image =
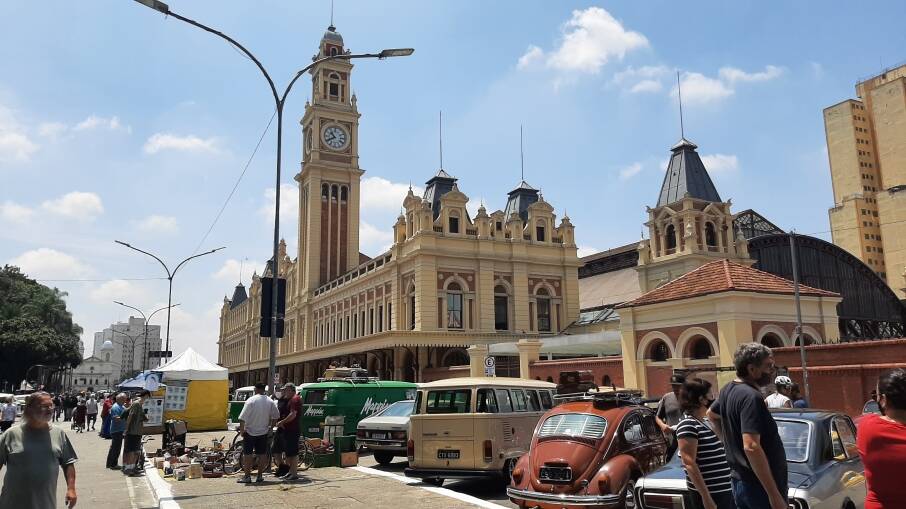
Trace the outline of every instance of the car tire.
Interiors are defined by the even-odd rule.
[[[503,478],[508,485],[512,482],[512,475],[515,468],[516,460],[514,459],[510,459],[505,462],[504,467],[502,472]]]
[[[423,479],[424,484],[425,483],[430,484],[437,487],[441,487],[443,484],[445,480],[442,478],[427,478]]]
[[[635,479],[628,481],[624,490],[623,501],[622,507],[626,509],[636,509],[639,507],[637,502],[635,490]]]
[[[373,456],[379,465],[386,466],[393,462],[394,454],[389,452],[383,451],[373,451]]]

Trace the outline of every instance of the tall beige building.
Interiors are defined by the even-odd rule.
[[[833,242],[851,253],[872,268],[901,298],[905,297],[906,271],[906,63],[856,84],[857,99],[849,99],[824,109],[824,118],[835,205],[829,212]]]

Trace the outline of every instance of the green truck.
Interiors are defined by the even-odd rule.
[[[322,438],[326,436],[355,435],[359,421],[381,411],[394,402],[409,399],[414,399],[417,387],[415,383],[390,381],[382,381],[376,378],[369,377],[363,372],[342,368],[334,370],[328,370],[319,382],[306,385],[303,395],[303,409],[300,425],[303,436],[307,438]],[[325,430],[325,426],[334,429]]]

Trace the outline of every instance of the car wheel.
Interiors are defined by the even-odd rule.
[[[510,484],[512,481],[512,475],[515,468],[516,460],[514,459],[510,459],[505,462],[503,470],[503,477],[507,484]]]
[[[439,487],[443,485],[444,481],[444,479],[440,478],[424,478],[423,482]]]
[[[392,453],[384,451],[376,451],[372,454],[379,465],[384,466],[389,465],[393,460],[394,456]]]
[[[638,506],[636,502],[636,495],[634,490],[635,486],[635,480],[631,480],[627,482],[624,492],[623,503],[623,507],[626,509],[637,509]]]

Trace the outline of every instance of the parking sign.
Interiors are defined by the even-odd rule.
[[[495,361],[495,357],[489,356],[485,358],[485,376],[490,377],[494,377],[496,372],[495,367],[496,365]]]

